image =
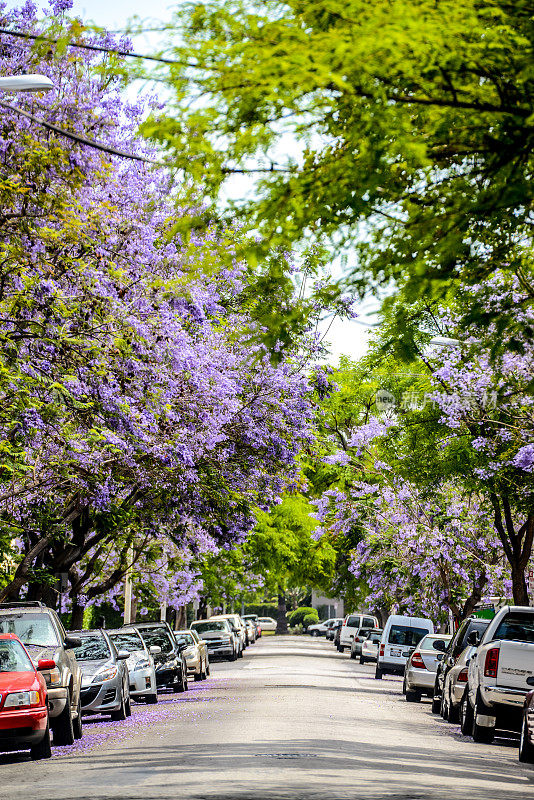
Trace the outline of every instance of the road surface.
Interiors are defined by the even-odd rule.
[[[13,800],[67,800],[150,799],[293,800],[401,800],[525,800],[534,796],[534,767],[518,764],[516,743],[502,740],[490,746],[477,744],[431,713],[429,703],[407,704],[401,693],[401,680],[391,677],[374,681],[374,666],[362,665],[335,651],[331,643],[305,637],[265,637],[247,650],[242,661],[213,665],[211,678],[201,683],[191,683],[188,693],[162,695],[157,706],[135,705],[133,716],[123,723],[85,721],[83,740],[73,748],[56,748],[52,760],[37,763],[20,754],[0,755],[1,796]]]

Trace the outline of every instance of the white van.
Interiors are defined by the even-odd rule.
[[[379,628],[378,619],[373,616],[365,614],[349,614],[344,618],[340,632],[340,640],[336,650],[343,652],[345,647],[350,649],[354,637],[360,628]]]
[[[398,615],[390,615],[384,627],[379,645],[375,678],[381,679],[384,673],[398,673],[403,674],[409,657],[422,638],[428,634],[434,633],[434,625],[430,619]]]

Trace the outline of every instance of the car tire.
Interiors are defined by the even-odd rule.
[[[130,717],[132,715],[131,704],[131,699],[129,695],[128,696],[125,706],[126,706],[126,713],[127,717]]]
[[[75,739],[74,737],[73,722],[70,701],[70,691],[68,691],[66,703],[65,707],[59,716],[52,721],[53,741],[55,746],[68,746],[74,744]]]
[[[239,652],[238,657],[239,658],[243,658],[243,652],[244,652],[242,648]]]
[[[74,739],[78,740],[82,739],[83,735],[83,727],[81,705],[81,696],[78,700],[77,714],[77,718],[73,721],[73,725]]]
[[[320,632],[316,630],[313,630],[311,633],[312,636],[317,637],[320,635]]]
[[[445,721],[449,721],[449,705],[446,699],[445,693],[443,692],[441,697],[440,706],[440,715]]]
[[[359,662],[360,664],[364,664],[366,663],[366,659],[361,654],[360,657]]]
[[[50,729],[49,722],[47,721],[46,731],[41,741],[37,744],[32,746],[30,751],[31,759],[34,760],[38,760],[50,758],[52,754],[51,748]]]
[[[432,695],[432,699],[431,712],[434,714],[440,714],[441,712],[441,697],[434,694]]]
[[[478,713],[484,714],[491,710],[484,704],[480,695],[480,690],[478,690],[473,715],[473,721],[472,734],[474,742],[488,744],[492,742],[495,736],[495,727],[482,726],[477,724],[477,717]]]
[[[202,661],[200,665],[199,671],[194,673],[194,682],[200,682],[203,678],[204,673],[203,672],[202,665]]]
[[[462,700],[460,708],[460,719],[461,733],[466,736],[471,736],[472,733],[474,717],[472,709],[468,699],[467,694],[465,694]]]
[[[148,694],[144,696],[144,702],[147,704],[156,704],[158,701],[158,697],[157,693],[152,693],[154,694]]]
[[[351,649],[350,654],[350,658],[354,660],[356,659],[356,653],[355,651]]]
[[[111,717],[112,721],[124,721],[127,717],[125,700],[123,695],[121,693],[121,702],[119,708],[111,712]]]
[[[408,702],[414,703],[416,702],[420,702],[421,700],[421,693],[415,690],[412,690],[406,689],[405,695],[407,703]]]
[[[448,709],[448,722],[452,724],[458,724],[460,721],[460,710],[459,706],[453,705],[449,698]]]
[[[519,750],[519,761],[526,763],[534,763],[534,745],[529,740],[526,719],[526,715],[523,715],[520,737]]]
[[[383,677],[383,673],[381,669],[377,666],[375,670],[375,679],[382,679]]]
[[[228,660],[232,661],[232,662],[236,660],[238,656],[237,657],[237,653],[234,648],[231,656],[230,656]]]
[[[206,678],[210,676],[210,665],[209,661],[210,660],[206,661],[205,674],[205,676]]]

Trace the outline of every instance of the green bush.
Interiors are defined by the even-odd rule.
[[[303,625],[304,629],[307,629],[309,625],[315,624],[319,622],[319,618],[317,612],[316,614],[315,610],[313,614],[308,614],[304,617],[303,621]]]
[[[316,610],[310,607],[299,607],[288,615],[288,623],[291,627],[299,624],[303,624],[304,618],[308,615],[313,615],[315,619],[315,623],[319,621],[318,615]]]
[[[261,604],[245,604],[245,614],[256,614],[259,616],[273,617],[271,618],[277,619],[278,607],[277,605],[268,603]]]

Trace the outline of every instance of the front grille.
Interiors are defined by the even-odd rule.
[[[106,691],[102,702],[107,703],[115,701],[116,695],[116,691],[113,687],[113,689],[109,689]]]
[[[95,700],[101,687],[99,684],[95,686],[91,686],[87,688],[82,689],[80,694],[82,707],[89,705]]]

